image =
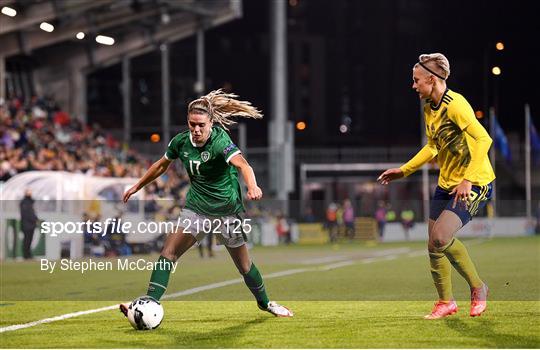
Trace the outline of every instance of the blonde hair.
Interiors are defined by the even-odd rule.
[[[443,80],[449,79],[450,71],[450,65],[448,60],[443,54],[439,53],[434,53],[430,54],[421,54],[419,57],[419,62],[413,67],[421,66],[434,75]]]
[[[229,130],[227,126],[234,125],[236,121],[230,119],[233,117],[240,117],[257,119],[261,119],[263,116],[261,112],[247,101],[240,101],[236,99],[238,95],[231,93],[226,93],[222,91],[222,89],[211,91],[211,92],[191,102],[188,106],[188,114],[192,113],[201,114],[208,114],[212,122],[216,122],[222,125],[225,130]]]

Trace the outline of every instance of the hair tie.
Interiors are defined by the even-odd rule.
[[[439,78],[443,80],[445,80],[447,79],[443,77],[432,70],[425,65],[421,62],[418,62],[419,65],[432,74]]]

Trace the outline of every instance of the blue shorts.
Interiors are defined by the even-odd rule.
[[[455,208],[453,208],[453,203],[455,195],[450,195],[451,191],[447,191],[438,186],[437,187],[430,203],[430,220],[437,220],[443,210],[448,210],[454,212],[461,219],[463,227],[465,225],[478,213],[479,209],[483,208],[492,197],[492,182],[484,186],[477,186],[473,185],[471,191],[469,200],[467,202],[461,201],[457,201]]]

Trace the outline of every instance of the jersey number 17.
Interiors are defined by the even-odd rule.
[[[201,175],[200,172],[199,168],[201,163],[200,161],[191,160],[189,161],[190,167],[190,171],[192,175],[197,175]],[[195,168],[196,174],[195,173],[193,168],[193,164],[195,164]]]

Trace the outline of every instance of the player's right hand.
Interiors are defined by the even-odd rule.
[[[132,187],[124,193],[123,198],[123,202],[126,203],[131,196],[137,192],[138,192],[138,190],[136,186],[134,186]]]
[[[255,188],[248,189],[247,194],[247,199],[252,200],[259,200],[261,199],[263,194],[261,189],[257,186],[253,187]]]
[[[393,168],[387,170],[380,175],[377,179],[378,182],[383,185],[387,185],[389,182],[403,177],[404,175],[401,169],[399,168]]]

